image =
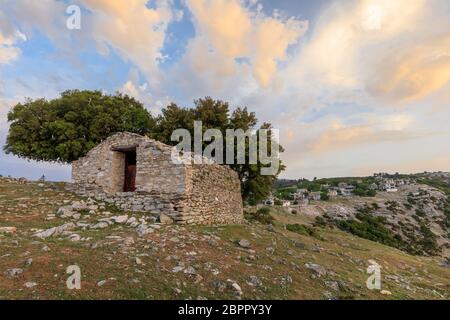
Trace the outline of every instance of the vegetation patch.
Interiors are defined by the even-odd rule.
[[[244,217],[249,221],[255,221],[259,222],[263,224],[273,224],[274,219],[271,214],[271,209],[268,207],[263,207],[254,212],[244,212]]]

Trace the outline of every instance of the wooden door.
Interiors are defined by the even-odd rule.
[[[136,153],[135,151],[125,152],[125,170],[124,185],[124,189],[123,187],[124,192],[134,192],[136,188],[135,189],[136,171]]]
[[[127,165],[125,171],[124,192],[134,192],[135,190],[136,167],[136,166],[137,165]]]

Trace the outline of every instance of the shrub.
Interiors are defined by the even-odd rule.
[[[274,205],[279,206],[281,206],[282,205],[282,201],[278,199],[275,199],[274,201]]]
[[[356,217],[359,221],[353,219],[347,220],[337,221],[337,226],[342,230],[347,231],[353,234],[369,240],[375,241],[384,244],[396,247],[400,247],[401,244],[399,242],[395,237],[392,231],[385,227],[386,220],[381,217],[373,217],[367,214],[362,213],[358,213]]]
[[[308,225],[292,224],[288,224],[287,226],[286,224],[286,229],[292,232],[294,232],[302,235],[309,236],[317,237],[319,236],[313,227],[307,226]]]
[[[263,224],[272,224],[274,220],[274,218],[270,215],[271,209],[268,207],[263,207],[254,212],[246,212],[244,213],[244,217],[249,221],[255,221],[259,222]]]

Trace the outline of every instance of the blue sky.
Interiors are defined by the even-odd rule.
[[[66,89],[100,89],[110,93],[118,91],[135,96],[155,115],[171,101],[187,106],[195,99],[207,95],[229,101],[233,107],[244,105],[256,112],[261,121],[269,121],[280,130],[280,139],[286,150],[282,157],[288,168],[284,177],[319,177],[369,174],[374,171],[392,171],[411,172],[427,170],[450,170],[450,152],[448,147],[450,111],[450,12],[448,0],[393,1],[381,0],[344,1],[322,0],[243,0],[195,0],[123,1],[91,0],[55,1],[2,0],[0,4],[0,145],[4,143],[8,128],[6,114],[11,106],[27,97],[53,98]],[[43,174],[54,180],[70,180],[70,166],[29,162],[0,152],[0,174],[38,178]],[[65,26],[69,16],[65,11],[73,3],[81,9],[81,30],[70,30]]]

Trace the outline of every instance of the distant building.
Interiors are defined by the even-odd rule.
[[[282,202],[282,206],[285,207],[289,207],[291,204],[291,202],[287,200],[283,200]]]
[[[339,183],[338,188],[339,191],[338,191],[340,195],[345,196],[352,196],[354,192],[355,188],[355,186],[345,183]]]
[[[306,189],[297,189],[296,192],[292,193],[293,199],[296,200],[302,200],[306,199],[308,194],[308,190]]]
[[[333,189],[329,189],[331,190],[328,190],[328,195],[331,199],[336,198],[338,194],[337,190]]]
[[[319,201],[321,198],[321,192],[310,192],[308,196],[308,199],[312,201]]]

